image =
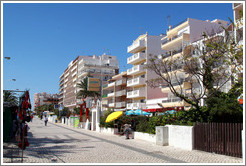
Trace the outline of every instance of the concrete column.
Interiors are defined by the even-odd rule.
[[[169,137],[168,131],[168,127],[166,126],[156,126],[156,145],[166,146],[169,145],[168,139]]]

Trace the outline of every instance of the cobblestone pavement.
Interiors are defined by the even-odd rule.
[[[125,140],[125,136],[119,136],[95,132],[82,129],[73,128],[73,127],[62,124],[47,123],[49,124],[44,127],[44,122],[35,117],[32,122],[29,123],[30,129],[28,132],[30,146],[24,151],[24,157],[23,162],[26,163],[136,163],[210,163],[241,163],[243,162],[242,158],[238,158],[216,154],[209,153],[195,150],[191,151],[184,150],[168,146],[158,146],[153,143],[137,139],[133,139]],[[3,152],[4,152],[3,163],[8,163],[12,162],[16,163],[21,162],[21,158],[15,158],[11,161],[10,149],[7,149],[7,144]],[[13,147],[12,151],[15,153],[14,156],[18,156],[16,145],[8,145],[8,147]],[[19,151],[19,157],[22,151]]]

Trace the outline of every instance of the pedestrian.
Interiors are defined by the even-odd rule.
[[[132,119],[131,122],[131,127],[132,139],[134,139],[134,131],[136,131],[136,123],[134,119]]]
[[[126,134],[126,139],[129,139],[129,134],[132,133],[131,125],[129,124],[124,124],[124,132],[122,132]],[[134,138],[132,134],[132,140]]]
[[[44,118],[45,126],[47,126],[48,119],[46,115],[45,116]]]
[[[31,121],[32,123],[33,116],[32,114],[31,117]]]

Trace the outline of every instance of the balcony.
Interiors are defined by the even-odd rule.
[[[146,104],[144,103],[128,103],[127,105],[127,109],[142,109],[146,108]]]
[[[110,107],[114,107],[115,103],[109,103],[108,106]]]
[[[116,86],[118,86],[126,84],[126,78],[123,78],[123,79],[116,81]]]
[[[128,92],[127,93],[127,98],[136,98],[145,97],[146,91],[145,93],[145,88],[141,89]]]
[[[123,90],[116,92],[115,96],[118,97],[126,95],[126,90]]]
[[[137,53],[128,58],[127,59],[127,64],[134,64],[145,60],[146,58],[146,53],[138,52],[140,53]]]
[[[175,50],[167,52],[164,54],[163,53],[163,58],[167,58],[175,55],[179,55],[177,54],[182,55],[179,53],[182,53],[182,49],[177,49],[179,50]]]
[[[111,89],[109,88],[114,87],[115,83],[116,82],[111,82],[113,83],[110,83],[103,85],[103,88],[106,89]]]
[[[132,68],[127,70],[127,75],[134,75],[139,74],[145,72],[145,70],[144,65],[136,65]]]
[[[132,45],[127,48],[127,52],[130,53],[134,53],[143,49],[146,47],[145,41],[143,40],[136,40],[138,41],[134,41]]]
[[[78,77],[83,77],[88,75],[88,72],[81,72]]]
[[[189,106],[189,104],[179,98],[169,98],[171,99],[163,100],[162,102],[162,106],[165,107],[176,107]]]
[[[189,82],[185,82],[181,81],[180,83],[177,82],[172,84],[175,90],[184,89],[185,90],[186,89],[190,89],[191,88],[191,84]],[[163,85],[161,90],[163,93],[170,92],[170,89],[168,85]]]
[[[112,97],[116,94],[113,92],[111,93],[109,93],[107,97]]]
[[[102,100],[102,104],[104,105],[108,105],[108,100]]]
[[[186,33],[181,33],[183,34],[176,35],[171,38],[170,37],[168,41],[163,41],[161,47],[164,50],[172,50],[176,48],[177,46],[181,46],[182,48],[182,46],[187,44],[185,43],[190,41],[190,35]]]
[[[141,77],[138,77],[127,81],[127,87],[132,87],[141,85],[145,85],[145,83],[146,79]]]
[[[115,108],[119,108],[126,107],[126,103],[124,102],[116,102],[115,104]]]

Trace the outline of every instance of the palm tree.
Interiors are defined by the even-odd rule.
[[[77,84],[77,87],[81,89],[77,92],[76,97],[78,99],[82,99],[84,102],[84,98],[85,99],[88,97],[93,97],[95,102],[97,97],[98,98],[100,96],[100,92],[93,91],[89,91],[87,88],[88,77],[87,77],[85,78],[81,81],[81,82]],[[82,107],[81,105],[80,113],[81,117],[80,115],[80,121],[82,121]],[[89,112],[88,111],[88,107],[86,110],[86,118],[87,120],[87,116]]]
[[[77,84],[77,87],[81,89],[77,92],[77,99],[84,99],[88,97],[93,97],[94,99],[94,100],[100,96],[100,92],[94,91],[88,91],[87,88],[87,84],[88,78],[86,78],[88,77],[84,78],[81,82]]]
[[[4,91],[4,92],[3,96],[4,102],[7,102],[11,104],[16,105],[18,104],[18,98],[15,96],[16,94],[10,91]]]

